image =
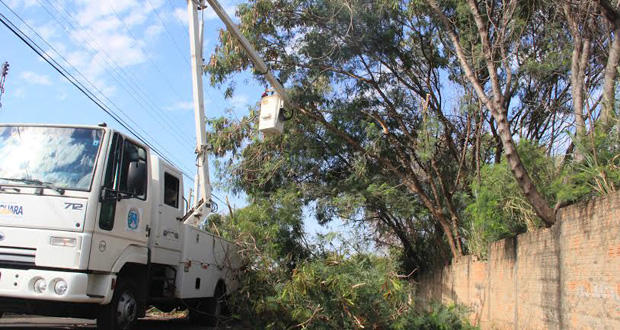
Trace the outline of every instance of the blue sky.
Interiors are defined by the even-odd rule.
[[[60,63],[113,110],[134,126],[155,146],[165,151],[165,155],[187,172],[194,173],[194,149],[195,139],[187,24],[187,9],[185,0],[3,0],[18,16],[14,15],[6,6],[0,3],[0,11],[46,51],[48,55]],[[0,62],[9,61],[10,67],[0,118],[2,122],[93,124],[107,122],[110,126],[121,129],[120,125],[96,106],[2,25],[0,31]],[[205,113],[209,117],[231,114],[225,109],[232,109],[241,116],[245,113],[248,105],[255,103],[260,96],[260,86],[253,85],[241,87],[231,100],[224,99],[222,90],[205,85]],[[223,26],[210,8],[205,14],[205,57],[210,54],[217,41],[218,29]],[[234,2],[222,1],[229,13],[234,14]]]
[[[2,0],[0,12],[45,50],[49,56],[61,64],[114,111],[130,123],[156,147],[186,172],[195,174],[194,153],[195,138],[187,25],[187,6],[184,0]],[[122,127],[80,92],[5,27],[0,24],[0,62],[9,62],[10,68],[0,111],[0,123],[52,123],[93,125],[103,122],[122,131]],[[233,99],[224,99],[223,90],[211,87],[205,78],[205,112],[207,117],[229,116],[233,118],[245,115],[248,107],[258,102],[263,89],[247,74],[236,75],[237,87]],[[204,56],[207,61],[216,44],[219,31],[224,25],[210,8],[204,12]],[[232,18],[236,4],[243,1],[221,0],[222,5]],[[326,231],[311,220],[305,225],[309,232]],[[237,208],[245,205],[244,197],[229,196]],[[215,188],[214,193],[223,199],[226,193]],[[186,188],[194,185],[186,179]],[[212,172],[212,182],[216,181]]]

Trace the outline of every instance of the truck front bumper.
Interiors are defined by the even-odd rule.
[[[5,297],[30,299],[65,302],[106,304],[111,301],[113,293],[113,289],[116,279],[116,275],[108,274],[93,274],[70,272],[33,269],[20,269],[0,268],[0,297]],[[67,282],[67,290],[61,295],[56,293],[54,288],[56,283],[61,280]],[[43,279],[46,284],[46,288],[40,293],[35,291],[34,284],[38,279]]]

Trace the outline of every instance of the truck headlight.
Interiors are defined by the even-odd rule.
[[[44,293],[47,288],[47,284],[45,280],[46,279],[40,278],[34,282],[33,288],[36,293]]]
[[[77,242],[76,238],[58,237],[52,237],[54,236],[50,237],[50,245],[68,247],[75,247]]]
[[[60,279],[58,280],[57,280],[54,286],[54,292],[58,295],[63,295],[67,292],[68,288],[68,283],[65,281],[61,279]]]

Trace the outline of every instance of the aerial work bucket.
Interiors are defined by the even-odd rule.
[[[261,104],[259,120],[259,131],[263,133],[265,136],[280,135],[283,131],[283,120],[281,117],[281,111],[283,111],[284,103],[282,97],[273,91],[271,94],[266,92],[261,99]]]

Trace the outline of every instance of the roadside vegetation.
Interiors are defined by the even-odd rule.
[[[209,136],[221,181],[231,194],[245,193],[249,206],[212,219],[210,226],[245,244],[249,262],[247,282],[240,294],[248,305],[236,313],[252,315],[271,328],[421,328],[432,318],[414,313],[415,299],[411,286],[414,275],[449,263],[452,258],[471,253],[484,260],[490,242],[540,228],[553,226],[558,208],[616,191],[620,186],[620,129],[616,103],[620,41],[620,8],[608,0],[589,1],[349,0],[253,0],[237,7],[239,26],[291,94],[298,107],[285,110],[293,115],[281,136],[261,137],[258,131],[258,108],[250,108],[245,116],[233,119],[226,117],[209,119],[213,134]],[[205,69],[213,84],[222,88],[232,97],[239,88],[231,79],[236,73],[252,69],[244,53],[227,32],[221,31],[220,42]],[[374,252],[330,248],[329,242],[307,242],[302,222],[312,216],[322,225],[337,219],[364,233],[362,240],[376,248]],[[461,320],[459,307],[433,309],[437,320]],[[436,325],[428,329],[449,329],[453,326]],[[260,72],[252,72],[263,82]]]
[[[336,240],[338,234],[322,236],[315,242],[308,243],[304,234],[282,218],[292,220],[296,215],[288,213],[294,205],[278,205],[277,200],[272,200],[276,205],[275,210],[264,209],[251,206],[234,211],[231,216],[212,215],[209,223],[210,229],[239,244],[246,266],[241,278],[240,288],[227,299],[230,317],[222,323],[234,328],[271,329],[307,328],[312,329],[476,329],[469,324],[467,310],[464,306],[433,304],[430,310],[416,308],[415,287],[412,274],[400,274],[401,269],[392,256],[381,256],[364,250],[363,242],[353,236]]]

